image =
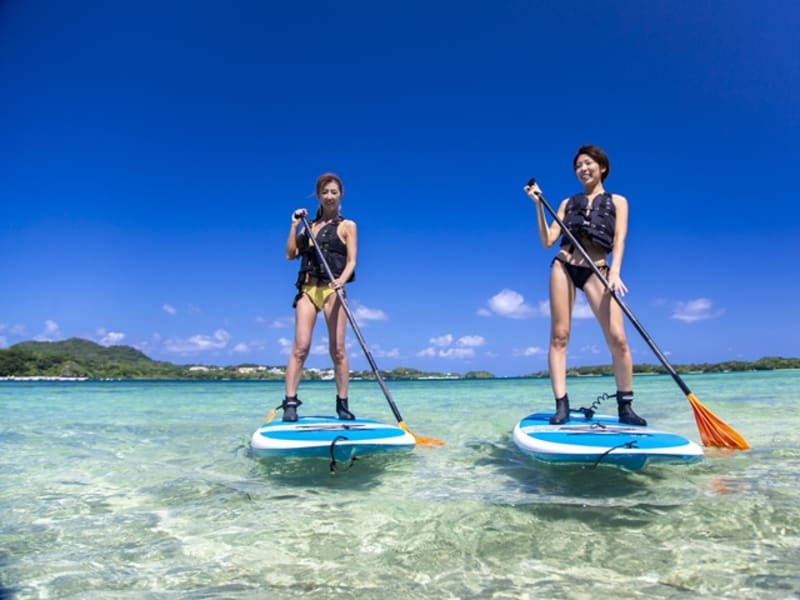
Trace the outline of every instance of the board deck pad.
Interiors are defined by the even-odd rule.
[[[594,415],[588,419],[580,413],[571,413],[569,422],[559,425],[550,425],[549,420],[554,412],[537,412],[525,417],[513,428],[513,441],[523,453],[541,461],[551,463],[613,466],[629,470],[638,470],[651,463],[690,464],[703,460],[703,451],[697,444],[677,434],[656,429],[652,427],[622,424],[616,416]]]
[[[358,456],[412,451],[416,442],[413,436],[398,426],[386,424],[370,419],[341,420],[334,416],[309,416],[299,418],[294,422],[285,422],[278,419],[265,424],[255,431],[251,439],[251,453],[257,457],[316,457],[339,460],[348,460]]]

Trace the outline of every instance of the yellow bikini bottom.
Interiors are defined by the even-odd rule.
[[[302,294],[306,295],[318,311],[322,310],[326,301],[330,295],[335,294],[335,290],[327,285],[329,284],[318,285],[304,284],[301,289]]]

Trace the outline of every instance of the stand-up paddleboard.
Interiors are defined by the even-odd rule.
[[[401,453],[413,450],[416,442],[413,436],[398,426],[385,424],[374,420],[358,418],[354,420],[341,420],[333,416],[300,417],[294,423],[277,420],[264,424],[251,437],[251,451],[254,456],[262,458],[271,457],[319,457],[333,460],[344,461],[371,454]]]
[[[695,443],[676,434],[640,426],[621,424],[617,417],[597,415],[588,418],[581,414],[572,413],[569,421],[561,425],[550,425],[549,420],[554,412],[540,412],[524,417],[513,429],[513,440],[522,452],[540,461],[559,464],[608,465],[630,470],[639,470],[649,463],[689,464],[703,460],[703,450]]]

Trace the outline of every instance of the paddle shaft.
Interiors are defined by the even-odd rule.
[[[376,363],[366,344],[355,319],[346,301],[344,293],[342,288],[336,287],[335,291],[339,300],[343,307],[349,322],[369,363],[379,385],[384,394],[395,417],[398,422],[403,422],[402,417],[379,371]],[[329,279],[333,281],[335,278],[323,253],[317,242],[307,218],[301,215],[302,222],[317,253],[317,255]]]
[[[537,192],[536,194],[542,204],[561,228],[562,232],[590,266],[595,274],[599,279],[646,342],[676,383],[687,396],[692,393],[688,387],[631,311],[614,290],[611,289],[610,284],[573,234],[569,231],[542,194]]]

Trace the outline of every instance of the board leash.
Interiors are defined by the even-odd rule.
[[[597,459],[593,466],[593,469],[596,469],[602,460],[613,451],[617,449],[624,448],[629,449],[638,448],[637,440],[633,440],[626,442],[610,448],[601,455]]]
[[[337,435],[332,441],[329,448],[330,455],[331,459],[330,466],[330,471],[331,475],[335,475],[337,468],[337,462],[335,458],[335,446],[338,441],[344,441],[350,439],[343,435]],[[354,455],[353,455],[348,466],[346,470],[350,470],[357,459],[358,458]]]
[[[604,393],[596,397],[596,399],[592,403],[589,408],[581,407],[577,409],[571,409],[570,413],[571,412],[575,412],[582,413],[587,420],[591,420],[594,415],[602,402],[612,397],[610,394]]]

